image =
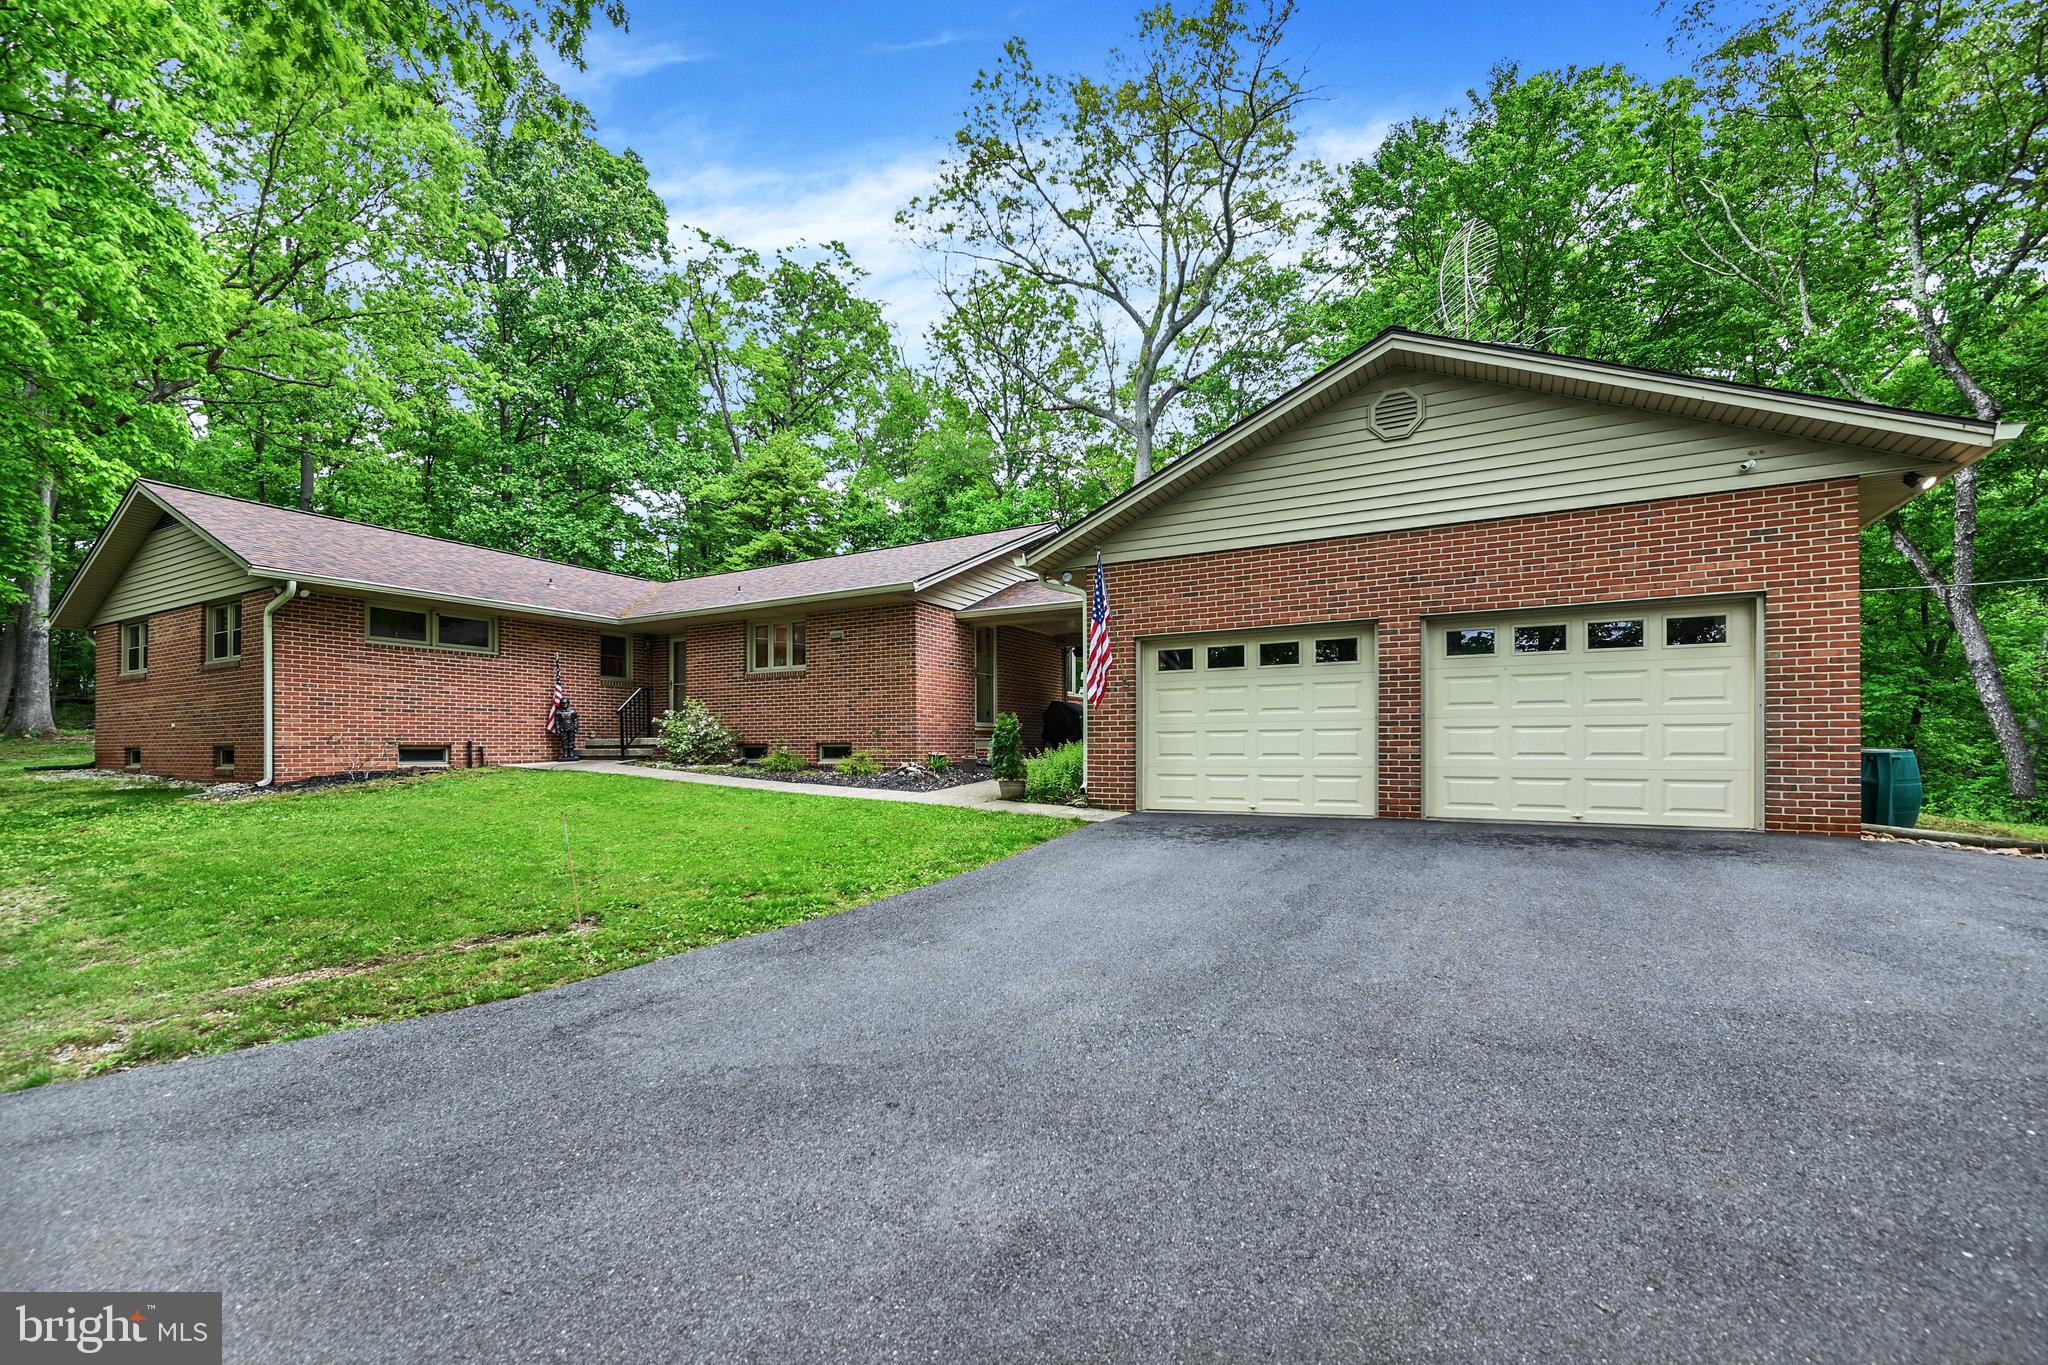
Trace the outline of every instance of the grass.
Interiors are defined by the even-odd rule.
[[[578,773],[483,770],[220,804],[182,799],[179,791],[102,779],[46,780],[22,771],[28,764],[89,761],[90,740],[50,744],[0,743],[0,1087],[9,1089],[497,1000],[834,912],[958,874],[1067,831],[1064,820]],[[580,924],[563,851],[565,820],[573,843]]]
[[[1082,741],[1073,741],[1026,760],[1026,800],[1051,804],[1070,804],[1080,795],[1083,781],[1085,748]]]
[[[1918,827],[1935,831],[1954,832],[2048,842],[2048,824],[2036,823],[2016,823],[1948,817],[1923,811],[1918,820]]]

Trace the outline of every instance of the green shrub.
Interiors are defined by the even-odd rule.
[[[946,754],[938,752],[927,754],[925,761],[925,768],[934,773],[945,773],[950,768],[950,760]]]
[[[880,773],[883,766],[876,751],[867,749],[853,750],[846,758],[838,762],[837,771],[842,774],[852,776],[872,776]]]
[[[738,736],[702,701],[692,698],[685,700],[681,709],[665,712],[656,722],[659,743],[666,757],[672,762],[683,764],[716,764],[729,762],[738,754]]]
[[[1023,780],[1027,775],[1022,751],[1021,724],[1016,713],[1001,713],[996,718],[991,740],[990,761],[994,776],[999,780]]]
[[[759,766],[765,771],[781,773],[789,773],[802,770],[806,765],[802,758],[786,743],[778,743],[773,745],[759,762]]]
[[[1071,804],[1081,797],[1085,756],[1085,743],[1077,740],[1047,751],[1029,760],[1027,764],[1026,798],[1031,801],[1053,804]]]

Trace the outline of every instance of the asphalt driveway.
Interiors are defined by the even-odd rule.
[[[863,909],[499,1005],[0,1098],[0,1288],[226,1290],[228,1358],[248,1361],[1129,1360],[2038,1360],[2048,1339],[2041,1233],[2048,1220],[2047,863],[1920,848],[1783,837],[1141,816],[1087,829],[958,879]]]

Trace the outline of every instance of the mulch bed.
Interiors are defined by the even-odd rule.
[[[843,775],[833,769],[807,768],[785,773],[772,772],[750,765],[691,766],[687,771],[750,779],[763,782],[834,786],[882,790],[921,792],[937,791],[989,780],[992,776],[991,770],[984,764],[955,764],[943,772],[934,772],[914,764],[865,776]],[[642,766],[673,766],[653,761],[643,761]]]

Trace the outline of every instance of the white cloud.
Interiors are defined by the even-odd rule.
[[[939,318],[943,309],[930,275],[936,264],[930,254],[905,241],[893,217],[912,197],[929,189],[938,163],[935,154],[899,151],[848,157],[823,167],[742,169],[720,162],[678,163],[665,156],[655,166],[655,188],[669,207],[672,232],[685,250],[696,240],[687,231],[697,228],[765,253],[804,244],[844,243],[855,262],[869,273],[862,290],[882,303],[904,346],[917,354],[926,328]]]
[[[1301,145],[1307,154],[1332,168],[1347,165],[1372,155],[1384,141],[1395,125],[1407,115],[1397,116],[1376,116],[1360,124],[1328,125],[1309,129],[1302,138]]]
[[[593,30],[582,47],[583,66],[580,70],[559,57],[551,56],[544,63],[549,75],[570,95],[586,102],[608,93],[616,85],[671,67],[707,59],[709,54],[696,51],[675,40],[646,40],[612,29]]]
[[[880,54],[895,54],[933,49],[975,40],[979,35],[972,33],[947,29],[925,37],[897,42],[874,42],[868,45],[868,52]]]

